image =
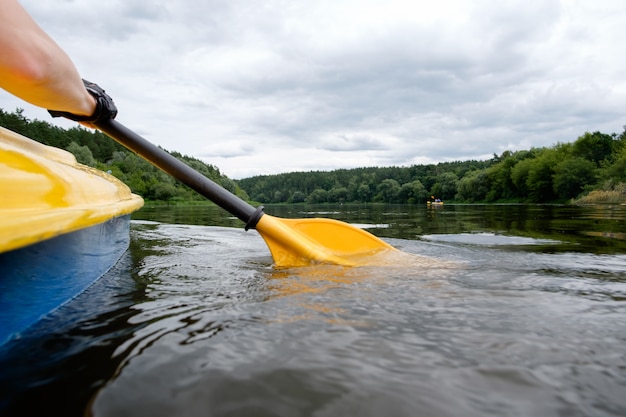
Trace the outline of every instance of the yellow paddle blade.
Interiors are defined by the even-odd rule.
[[[331,219],[312,218],[308,219],[283,219],[264,214],[256,225],[256,229],[261,235],[270,249],[276,267],[295,267],[321,263],[348,266],[367,265],[370,257],[383,251],[397,251],[397,249],[371,234],[361,229],[346,223]]]

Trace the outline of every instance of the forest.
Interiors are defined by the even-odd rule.
[[[410,204],[423,203],[432,198],[438,198],[446,202],[469,203],[548,203],[595,202],[613,203],[626,202],[626,130],[619,135],[588,131],[571,143],[558,143],[553,146],[512,152],[506,151],[486,161],[463,161],[401,167],[342,169],[328,172],[297,172],[268,176],[257,176],[239,180],[239,184],[254,200],[264,203],[316,203],[373,202]]]
[[[404,167],[367,167],[326,171],[295,172],[251,177],[235,181],[220,173],[218,168],[193,157],[185,156],[173,151],[169,152],[212,180],[245,200],[267,204],[276,203],[366,203],[421,204],[433,198],[438,198],[446,202],[467,203],[568,203],[577,202],[626,203],[626,127],[622,133],[586,132],[572,142],[558,143],[552,146],[518,151],[506,151],[485,161],[470,160]],[[0,109],[0,125],[23,135],[72,152],[79,162],[111,173],[127,184],[133,191],[148,200],[171,202],[188,202],[205,199],[99,132],[79,127],[64,129],[43,121],[27,119],[20,108],[10,114]]]

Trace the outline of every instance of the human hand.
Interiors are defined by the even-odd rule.
[[[62,111],[52,110],[48,110],[52,117],[64,117],[68,119],[76,121],[87,127],[96,129],[93,123],[107,119],[114,119],[117,114],[117,109],[111,97],[101,87],[96,84],[83,79],[83,82],[87,91],[95,98],[96,106],[93,114],[89,116],[84,116]]]

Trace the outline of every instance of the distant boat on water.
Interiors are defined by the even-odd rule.
[[[428,200],[427,203],[428,206],[440,206],[444,204],[441,200],[437,198],[431,197],[432,200]]]

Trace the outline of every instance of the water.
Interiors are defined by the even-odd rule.
[[[4,416],[34,414],[124,416],[626,416],[626,207],[484,206],[447,206],[442,208],[365,206],[269,207],[267,211],[280,217],[331,217],[361,225],[406,252],[420,256],[412,266],[346,268],[329,266],[278,270],[272,267],[267,247],[255,231],[244,232],[240,223],[217,209],[202,207],[144,209],[134,217],[131,248],[119,264],[85,293],[0,352],[0,414]]]

